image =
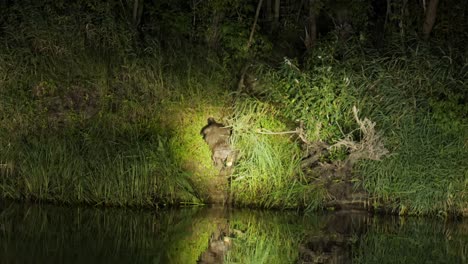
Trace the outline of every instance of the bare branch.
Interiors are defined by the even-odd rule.
[[[249,38],[247,45],[247,49],[249,49],[252,43],[255,30],[259,14],[263,0],[259,0],[256,11],[254,22],[252,26],[252,27]]]

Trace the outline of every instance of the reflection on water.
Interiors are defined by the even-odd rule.
[[[306,216],[292,212],[280,212],[245,210],[228,210],[221,208],[192,208],[154,212],[146,210],[88,208],[71,208],[46,205],[29,205],[0,202],[0,263],[205,263],[353,263],[468,263],[468,222],[447,222],[441,219],[400,218],[388,217],[371,217],[365,214],[332,213]]]
[[[358,241],[367,231],[371,219],[367,214],[361,213],[350,214],[348,213],[337,213],[328,215],[323,218],[324,223],[318,232],[313,232],[310,234],[306,235],[299,247],[299,255],[300,263],[352,263],[352,251],[353,247]]]

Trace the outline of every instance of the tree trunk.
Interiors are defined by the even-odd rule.
[[[275,32],[279,25],[280,9],[280,0],[275,0],[274,5],[274,10],[273,27],[273,32],[274,30]]]
[[[391,15],[391,3],[390,1],[392,0],[387,0],[386,3],[387,3],[386,8],[386,14],[384,24],[384,30],[387,30],[387,26],[389,19]]]
[[[267,23],[271,23],[272,19],[272,0],[266,0],[266,7],[265,18],[267,22]]]
[[[439,2],[439,0],[430,0],[426,13],[425,20],[423,26],[423,36],[426,41],[429,37],[432,31],[436,18],[437,7]]]
[[[220,29],[222,22],[224,18],[224,14],[223,12],[218,10],[214,10],[213,15],[212,23],[207,36],[207,43],[209,48],[213,50],[217,50],[218,48],[219,41],[220,37]]]
[[[310,50],[315,45],[317,37],[316,16],[315,4],[315,0],[309,0],[309,9],[308,22],[306,28],[304,43],[306,50]]]
[[[139,25],[140,24],[143,11],[143,8],[144,0],[134,0],[133,11],[132,17],[133,21],[133,25],[134,25],[136,29]]]
[[[400,19],[399,23],[400,31],[400,36],[401,40],[403,40],[405,39],[407,26],[406,24],[408,20],[409,13],[408,6],[408,0],[403,0],[403,1],[400,12]]]

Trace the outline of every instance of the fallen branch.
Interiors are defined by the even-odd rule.
[[[348,158],[351,164],[360,159],[381,160],[385,156],[389,154],[389,151],[385,147],[382,141],[382,134],[377,132],[375,128],[376,123],[371,121],[367,118],[359,119],[357,107],[353,106],[353,114],[355,119],[358,124],[363,136],[361,140],[357,142],[352,139],[352,134],[348,134],[345,138],[339,141],[330,147],[340,147],[344,146],[349,150],[350,154]]]
[[[306,144],[309,145],[310,143],[307,139],[305,133],[305,131],[303,127],[303,123],[301,120],[299,127],[298,126],[295,130],[289,131],[274,132],[267,130],[258,129],[256,132],[260,134],[273,135],[296,134],[297,134],[300,139]]]

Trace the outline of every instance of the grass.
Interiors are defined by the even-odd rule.
[[[175,164],[169,147],[168,140],[156,134],[145,140],[132,138],[132,132],[139,135],[148,134],[134,129],[110,138],[110,141],[103,142],[100,135],[85,133],[73,135],[55,136],[44,134],[36,138],[33,134],[27,138],[27,143],[20,145],[15,157],[10,157],[15,160],[16,174],[4,180],[2,186],[17,186],[13,192],[3,192],[4,197],[19,199],[33,199],[72,203],[81,202],[110,205],[128,205],[149,206],[158,204],[173,203],[180,201],[198,201],[193,196],[194,191],[186,181],[187,175]],[[173,177],[178,174],[178,178]]]
[[[299,147],[294,142],[295,138],[288,134],[265,134],[264,131],[282,132],[287,129],[286,124],[279,119],[278,110],[271,105],[250,98],[246,98],[236,103],[235,114],[233,122],[233,143],[238,152],[238,162],[231,183],[231,190],[236,205],[272,208],[293,208],[310,206],[317,208],[323,198],[318,195],[320,188],[308,185],[302,181],[299,166],[301,156]]]
[[[364,176],[364,185],[366,189],[371,190],[373,195],[384,200],[389,204],[393,204],[394,209],[401,213],[422,214],[435,213],[444,215],[449,213],[460,212],[466,208],[467,186],[467,166],[468,152],[463,147],[463,142],[461,138],[445,134],[441,129],[437,127],[429,117],[422,115],[420,120],[409,121],[404,120],[405,126],[395,132],[394,137],[398,138],[399,145],[391,156],[381,162],[367,162],[362,164],[361,169]]]
[[[257,87],[254,94],[233,93],[236,65],[229,65],[229,58],[221,58],[189,42],[160,43],[155,36],[139,40],[124,18],[116,16],[115,6],[85,7],[75,3],[83,12],[59,14],[56,8],[44,11],[33,3],[5,16],[0,52],[0,193],[5,198],[53,201],[61,203],[85,203],[105,205],[153,206],[175,204],[200,204],[209,198],[217,172],[211,164],[209,150],[199,134],[208,117],[212,116],[233,128],[232,144],[239,154],[231,182],[230,191],[236,205],[269,208],[294,208],[319,209],[329,197],[325,186],[309,183],[300,168],[302,153],[297,135],[274,133],[295,130],[302,121],[308,141],[323,141],[334,144],[350,133],[357,142],[361,139],[351,108],[356,104],[362,117],[368,117],[384,135],[386,146],[393,154],[380,162],[363,161],[357,168],[353,180],[365,188],[377,204],[382,202],[401,214],[468,214],[467,146],[466,73],[463,57],[450,49],[434,49],[423,43],[412,43],[387,50],[375,51],[356,41],[344,45],[331,41],[321,41],[300,68],[287,58],[276,68],[261,63],[253,68],[263,86]],[[330,155],[331,160],[346,159],[346,150],[338,150]],[[89,26],[83,29],[77,21],[85,21]]]
[[[423,43],[415,50],[409,49],[406,55],[393,58],[382,56],[379,64],[370,63],[364,58],[360,61],[363,70],[361,75],[354,75],[354,83],[358,87],[360,102],[364,113],[374,120],[385,136],[385,143],[392,153],[389,157],[379,162],[363,162],[359,168],[363,178],[363,185],[377,200],[381,199],[400,214],[466,214],[467,202],[467,166],[468,150],[465,142],[468,130],[466,106],[462,100],[463,96],[462,87],[466,87],[466,79],[463,75],[463,67],[455,62],[460,58],[440,54],[448,60],[443,60],[429,52]]]
[[[385,146],[392,154],[381,161],[364,161],[357,167],[355,180],[369,192],[376,206],[384,205],[401,214],[467,214],[467,164],[468,154],[466,139],[468,130],[466,105],[463,90],[467,85],[460,58],[454,57],[441,60],[422,43],[419,48],[391,57],[370,53],[354,54],[342,61],[338,61],[319,47],[318,56],[310,58],[308,71],[300,71],[287,60],[281,69],[268,69],[264,74],[270,82],[267,90],[270,94],[251,104],[248,111],[236,110],[242,117],[259,110],[264,105],[271,107],[266,116],[279,120],[295,120],[296,124],[286,121],[282,127],[271,128],[259,122],[255,128],[265,128],[274,131],[289,131],[298,126],[298,121],[303,122],[308,140],[318,140],[334,143],[349,133],[359,142],[361,136],[356,131],[357,125],[351,116],[351,105],[357,105],[362,117],[367,117],[377,124],[377,129],[383,133]],[[278,142],[270,143],[270,149],[263,146],[262,135],[256,135],[242,149],[246,149],[256,141],[255,150],[250,150],[252,157],[260,157],[261,163],[274,159],[273,146],[279,146]],[[283,147],[282,153],[293,163],[300,156],[299,152],[289,152]],[[312,191],[319,195],[313,200],[319,204],[327,197],[319,188]],[[289,167],[276,158],[275,163],[284,169]],[[272,171],[288,175],[275,166],[270,166]],[[261,145],[263,157],[254,151]],[[257,194],[269,188],[263,187],[253,193]],[[275,178],[269,176],[268,181],[274,185]],[[289,197],[284,191],[280,197]],[[256,196],[253,201],[263,201]],[[263,181],[254,181],[256,186]],[[270,175],[261,171],[260,175]],[[254,167],[263,167],[260,163]],[[289,168],[297,168],[297,164]],[[294,175],[301,174],[295,171]]]
[[[135,48],[133,31],[121,18],[115,16],[115,6],[109,5],[90,8],[84,17],[77,13],[58,14],[59,9],[44,11],[33,4],[17,10],[16,16],[22,19],[15,27],[6,26],[0,54],[0,164],[9,164],[0,168],[0,195],[5,198],[51,201],[61,203],[87,203],[96,205],[155,206],[203,203],[216,173],[210,162],[210,152],[198,133],[210,115],[220,119],[226,115],[225,107],[229,98],[222,85],[225,80],[223,69],[215,61],[202,67],[191,61],[200,59],[196,53],[189,50],[181,53],[173,49],[162,50],[158,43],[149,40],[144,50]],[[76,20],[88,22],[86,30],[82,29]],[[95,19],[97,15],[115,19]],[[79,11],[86,7],[76,4]],[[52,13],[43,17],[43,11]],[[13,15],[5,18],[14,20]]]
[[[199,133],[208,116],[221,117],[226,114],[223,105],[229,97],[220,88],[220,75],[208,75],[204,72],[171,69],[164,72],[162,64],[168,63],[177,67],[176,63],[162,61],[158,58],[146,60],[135,59],[122,66],[106,66],[90,57],[82,56],[63,58],[72,61],[64,67],[60,67],[64,61],[36,55],[38,60],[33,74],[15,71],[13,75],[5,75],[1,92],[2,100],[0,143],[0,159],[2,163],[14,164],[14,174],[1,178],[0,183],[3,197],[16,199],[43,200],[65,203],[86,203],[107,205],[152,206],[176,204],[200,204],[205,199],[210,185],[209,179],[216,174],[210,162],[210,155]],[[6,74],[14,69],[31,68],[29,64],[23,65],[11,58],[12,54],[4,53],[1,57],[17,64],[3,64],[2,73]],[[80,72],[79,76],[64,77],[65,72]],[[217,96],[206,97],[206,89]],[[192,157],[204,157],[201,163]],[[64,72],[55,73],[57,68]]]

